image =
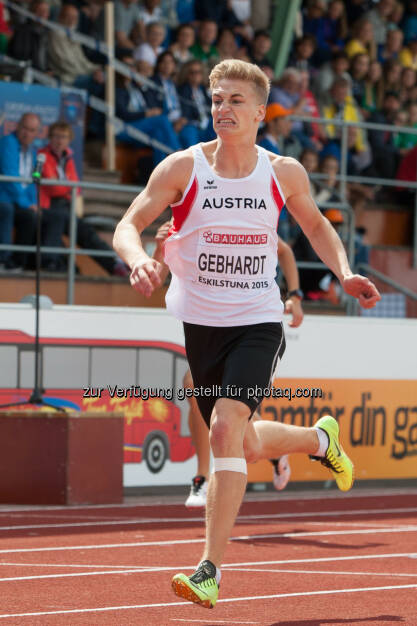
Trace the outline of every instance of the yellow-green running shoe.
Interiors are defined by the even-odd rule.
[[[207,608],[214,608],[217,601],[219,588],[215,578],[216,574],[216,567],[211,561],[205,560],[200,563],[195,572],[189,577],[182,573],[176,574],[172,580],[172,586],[174,593],[178,596]]]
[[[311,456],[312,459],[317,460],[330,469],[336,481],[338,488],[343,491],[347,491],[352,487],[354,480],[354,467],[352,462],[343,450],[339,440],[339,427],[337,422],[332,416],[328,415],[322,417],[315,423],[314,427],[322,430],[328,435],[329,441],[329,445],[325,457],[321,457]]]

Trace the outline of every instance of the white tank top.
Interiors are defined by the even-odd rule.
[[[279,289],[275,281],[277,262],[277,229],[279,214],[285,202],[283,194],[266,151],[257,145],[258,158],[255,169],[247,177],[235,179],[224,178],[216,174],[208,163],[200,144],[193,146],[194,167],[188,184],[180,201],[172,205],[173,223],[170,236],[165,243],[165,260],[172,272],[172,281],[166,296],[167,309],[174,317],[189,323],[211,326],[234,326],[281,321],[283,310]]]

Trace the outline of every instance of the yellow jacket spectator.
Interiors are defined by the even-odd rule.
[[[322,116],[327,119],[332,120],[343,120],[347,122],[361,122],[362,118],[353,98],[349,92],[349,82],[345,79],[339,76],[333,83],[330,91],[331,101],[328,105],[324,105],[322,109]],[[368,150],[368,146],[364,130],[358,129],[355,140],[354,147],[357,152],[364,152]],[[339,138],[341,135],[341,127],[329,123],[326,127],[326,134],[329,139]]]

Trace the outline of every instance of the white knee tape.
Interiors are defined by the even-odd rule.
[[[213,458],[213,472],[224,471],[231,471],[241,473],[247,475],[247,463],[244,458],[230,457],[223,457],[219,458]]]

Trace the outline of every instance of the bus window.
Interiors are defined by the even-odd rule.
[[[0,346],[0,388],[13,388],[17,387],[17,362],[18,354],[17,347],[8,345],[4,346]]]
[[[91,353],[91,386],[96,387],[116,386],[123,387],[128,387],[135,385],[136,377],[136,348],[121,348],[111,347],[109,348],[92,348]]]
[[[138,360],[139,360],[137,384],[143,388],[154,388],[171,389],[174,383],[173,368],[173,353],[159,349],[147,348],[141,348],[139,351]]]
[[[23,348],[23,346],[21,346],[19,357],[20,365],[20,388],[32,388],[34,385],[35,354],[32,345],[30,349]],[[42,358],[42,353],[41,351],[39,360],[41,368]]]
[[[54,347],[45,346],[43,349],[43,377],[42,382],[45,388],[49,389],[56,388],[58,389],[63,388],[81,389],[85,386],[89,386],[89,349],[86,347],[54,346]]]

